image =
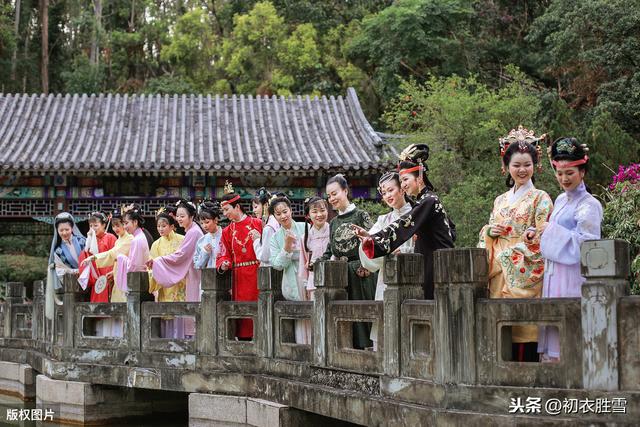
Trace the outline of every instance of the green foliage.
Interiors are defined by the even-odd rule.
[[[469,25],[473,12],[468,1],[464,0],[399,0],[389,7],[374,15],[365,18],[362,23],[362,30],[351,42],[349,47],[351,56],[368,71],[372,72],[380,93],[386,96],[395,94],[398,82],[397,76],[423,78],[430,74],[446,75],[465,72],[469,63],[468,44],[470,40]]]
[[[40,236],[0,236],[0,254],[8,254],[25,255],[37,257],[48,257],[51,243],[51,239]]]
[[[6,255],[2,254],[0,257],[0,282],[18,282],[29,283],[38,280],[42,280],[46,278],[47,264],[47,258],[22,255]]]
[[[68,71],[63,71],[62,76],[64,83],[66,92],[74,94],[94,94],[103,92],[104,82],[104,70],[102,65],[92,65],[87,57],[82,55],[76,57],[72,69]]]
[[[632,277],[632,293],[636,295],[640,295],[640,183],[632,184],[628,182],[623,182],[616,185],[614,189],[608,190],[605,194],[605,201],[607,202],[604,209],[604,217],[602,226],[603,238],[618,239],[622,239],[628,241],[630,245],[632,265],[631,267]]]
[[[386,214],[390,212],[391,210],[386,204],[380,201],[372,200],[367,200],[358,198],[353,200],[353,203],[359,208],[365,211],[370,215],[371,219],[375,222],[378,216]]]
[[[535,130],[540,107],[539,95],[530,82],[518,69],[507,67],[511,75],[510,82],[497,89],[493,89],[479,82],[476,76],[465,78],[456,76],[441,78],[433,77],[424,84],[404,80],[400,86],[400,93],[390,104],[383,118],[394,132],[412,134],[402,145],[414,142],[426,142],[432,149],[430,161],[430,177],[450,216],[457,225],[458,246],[476,246],[479,229],[487,222],[495,197],[507,190],[499,172],[501,167],[497,139],[520,124]],[[538,177],[538,188],[556,190],[552,174],[548,171]]]

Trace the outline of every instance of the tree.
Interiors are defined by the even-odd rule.
[[[49,36],[49,0],[40,0],[41,37],[41,77],[42,93],[48,94],[49,90],[49,44],[48,40]]]
[[[362,31],[350,42],[349,51],[351,59],[359,66],[374,76],[378,90],[382,97],[390,98],[397,92],[399,81],[397,77],[425,79],[431,74],[438,75],[465,74],[472,60],[470,54],[472,47],[469,25],[473,12],[468,1],[462,0],[399,0],[389,7],[374,15],[365,18],[362,23]]]

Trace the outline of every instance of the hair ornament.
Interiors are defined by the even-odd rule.
[[[535,136],[535,131],[525,128],[520,124],[516,129],[512,129],[506,137],[499,138],[500,158],[504,157],[508,148],[514,143],[518,143],[518,151],[522,153],[528,152],[528,143],[535,147],[539,159],[537,166],[538,171],[542,171],[542,164],[540,161],[542,154],[541,142],[547,140],[547,133],[540,136]],[[502,165],[501,170],[502,176],[507,173],[503,162]]]
[[[223,194],[229,194],[234,193],[234,189],[232,184],[229,180],[225,181],[225,184],[223,188]]]

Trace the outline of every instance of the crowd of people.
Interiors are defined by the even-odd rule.
[[[290,200],[282,193],[271,194],[262,187],[252,201],[252,213],[243,212],[240,195],[227,183],[220,201],[205,200],[198,204],[184,199],[155,213],[158,238],[155,242],[144,226],[145,221],[140,207],[135,203],[113,212],[93,212],[89,219],[90,229],[86,238],[79,231],[72,216],[66,212],[56,215],[47,282],[46,315],[51,319],[63,273],[76,273],[83,289],[90,290],[90,302],[124,302],[128,291],[127,272],[149,272],[149,290],[159,302],[200,302],[200,270],[206,268],[232,272],[232,301],[258,301],[258,266],[269,266],[282,272],[282,295],[290,301],[312,301],[314,297],[313,271],[318,262],[332,259],[345,260],[348,266],[348,298],[354,300],[382,300],[385,286],[380,270],[384,255],[415,252],[424,255],[424,298],[433,299],[433,252],[454,246],[456,230],[428,178],[429,147],[425,144],[412,144],[401,153],[397,169],[383,174],[378,183],[379,195],[392,211],[374,220],[351,201],[348,180],[341,174],[333,176],[326,182],[326,198],[316,197],[305,200],[305,222],[294,221]],[[480,230],[479,246],[487,249],[489,268],[488,290],[491,298],[537,298],[578,297],[584,279],[580,273],[580,245],[585,239],[599,239],[602,208],[583,181],[589,165],[588,148],[573,138],[560,138],[548,146],[547,154],[563,193],[553,202],[546,192],[535,187],[535,172],[542,167],[542,144],[548,139],[520,126],[499,140],[500,156],[508,190],[497,197],[487,225]],[[514,360],[556,362],[560,356],[558,331],[554,328],[526,325],[512,328]],[[161,320],[161,337],[188,338],[196,335],[193,319],[167,316]],[[377,350],[377,330],[368,323],[353,323],[353,348]],[[117,336],[122,335],[122,322],[102,320],[97,327],[96,335]],[[254,327],[251,319],[239,319],[234,333],[238,340],[252,340]],[[295,323],[296,343],[311,343],[311,323],[302,320]],[[230,224],[223,228],[218,224],[223,214]],[[329,208],[337,213],[329,223]]]

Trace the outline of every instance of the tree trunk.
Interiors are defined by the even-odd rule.
[[[19,32],[20,18],[21,0],[16,0],[15,5],[15,11],[14,28],[15,40],[16,42],[12,57],[11,70],[11,77],[10,75],[11,80],[15,82],[16,78],[17,62],[18,42]]]
[[[97,66],[99,62],[99,38],[101,34],[102,27],[101,23],[102,13],[102,0],[94,0],[94,23],[91,44],[90,61],[92,65]]]
[[[47,94],[49,93],[49,78],[48,74],[49,62],[48,29],[49,31],[48,18],[48,14],[49,0],[41,0],[41,6],[40,10],[41,22],[42,47],[41,68],[42,93]]]

